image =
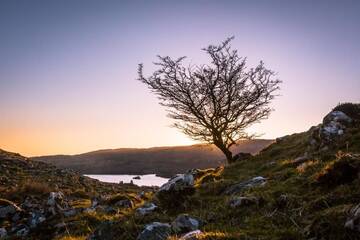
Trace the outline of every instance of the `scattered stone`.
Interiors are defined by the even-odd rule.
[[[189,232],[182,236],[179,240],[198,240],[199,238],[199,236],[203,233],[199,230],[195,230],[190,232]]]
[[[358,204],[350,210],[350,213],[345,223],[345,228],[357,231],[358,232],[360,232],[360,204]]]
[[[167,223],[153,222],[153,223],[146,225],[144,230],[141,232],[137,238],[137,240],[164,240],[168,238],[171,234],[171,226]]]
[[[266,178],[262,177],[263,176],[258,176],[246,181],[238,183],[227,188],[224,193],[227,195],[230,195],[239,193],[246,189],[251,188],[258,186],[262,186],[266,184]]]
[[[190,216],[186,214],[182,214],[178,216],[177,217],[171,224],[172,230],[177,233],[185,233],[191,231],[197,230],[199,229],[201,225],[201,221],[196,218]]]
[[[246,206],[258,204],[259,202],[259,200],[257,198],[253,197],[247,197],[235,196],[237,197],[233,197],[229,202],[230,207],[234,208],[242,206]]]
[[[33,212],[33,214],[32,212],[28,221],[28,223],[31,229],[32,228],[36,228],[38,225],[46,220],[45,216],[42,214],[37,212]]]
[[[158,207],[153,203],[146,203],[141,207],[136,210],[136,212],[137,214],[143,216],[147,215],[155,211]]]

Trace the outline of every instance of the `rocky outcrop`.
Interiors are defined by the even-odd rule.
[[[340,141],[346,132],[349,127],[351,127],[354,122],[355,121],[344,113],[340,111],[333,111],[325,116],[321,124],[311,129],[311,136],[309,140],[310,146],[314,149],[326,150],[332,145]]]

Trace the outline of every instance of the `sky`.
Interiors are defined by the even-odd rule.
[[[57,154],[75,154],[104,148],[168,146],[193,144],[193,141],[175,129],[169,127],[172,121],[166,117],[166,110],[159,105],[156,97],[137,79],[137,64],[144,63],[144,72],[149,75],[155,69],[152,63],[158,54],[174,57],[187,56],[189,61],[194,64],[207,63],[208,59],[200,49],[210,44],[216,44],[231,36],[236,36],[231,45],[243,56],[248,58],[248,66],[253,67],[262,59],[268,68],[274,70],[282,81],[280,95],[271,105],[275,110],[268,119],[251,127],[248,132],[263,133],[262,138],[275,138],[284,135],[308,130],[311,126],[320,123],[325,114],[340,102],[360,102],[360,1],[273,1],[269,0],[245,1],[149,1],[51,0],[37,1],[1,0],[0,5],[0,148],[30,156]]]

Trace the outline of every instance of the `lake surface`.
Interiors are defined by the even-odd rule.
[[[120,183],[121,181],[124,183],[130,183],[131,181],[132,180],[134,184],[138,185],[139,186],[161,186],[168,181],[168,178],[159,177],[154,174],[149,174],[145,175],[84,175],[85,176],[96,179],[103,182],[116,183]],[[133,178],[137,176],[140,176],[140,179],[133,179]]]

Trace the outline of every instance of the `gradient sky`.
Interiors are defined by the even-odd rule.
[[[283,82],[280,96],[273,104],[275,110],[269,119],[253,127],[249,130],[264,133],[263,138],[273,138],[294,132],[305,131],[312,125],[318,124],[326,113],[339,102],[360,100],[360,1],[184,1],[93,1],[89,0],[39,1],[1,0],[0,5],[0,148],[30,156],[52,154],[74,154],[103,148],[142,147],[189,144],[194,143],[175,129],[169,128],[171,120],[166,118],[166,111],[158,105],[157,100],[142,83],[136,81],[138,63],[144,63],[146,74],[155,69],[151,64],[157,54],[176,57],[186,55],[192,63],[202,63],[208,61],[200,49],[211,43],[217,43],[234,34],[233,47],[239,50],[240,55],[248,57],[248,65],[252,66],[262,59],[269,68],[276,71]]]

